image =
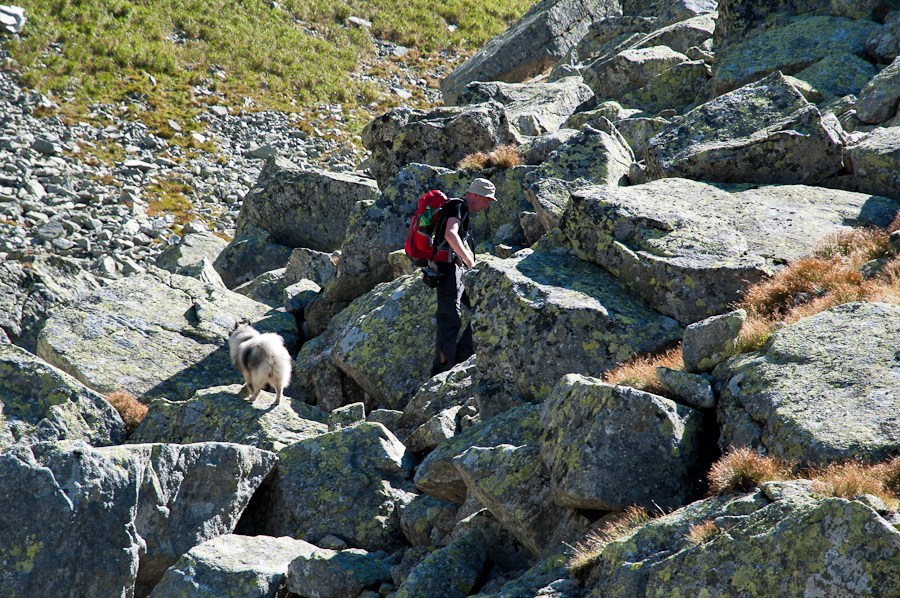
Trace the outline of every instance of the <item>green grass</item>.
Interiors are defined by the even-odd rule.
[[[6,44],[21,69],[21,81],[29,87],[51,95],[61,104],[63,116],[84,118],[90,104],[137,100],[141,119],[161,134],[168,134],[166,120],[176,120],[186,132],[199,128],[191,118],[208,102],[242,106],[245,98],[252,98],[254,108],[300,111],[321,102],[339,103],[350,109],[374,103],[386,109],[392,103],[389,92],[351,78],[375,49],[371,34],[415,49],[408,60],[429,59],[437,49],[465,53],[474,51],[520,16],[529,7],[513,0],[480,3],[469,0],[412,0],[401,3],[385,1],[285,0],[275,3],[265,0],[25,0],[15,3],[26,9],[26,36]],[[351,15],[372,21],[372,31],[346,25]],[[222,95],[212,98],[194,95],[193,88],[198,85]],[[366,118],[350,119],[360,129]]]

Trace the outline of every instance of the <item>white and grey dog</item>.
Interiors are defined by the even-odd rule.
[[[275,390],[276,396],[275,405],[279,404],[283,395],[283,390],[289,383],[291,367],[291,358],[280,335],[273,333],[261,334],[248,324],[240,324],[229,338],[229,349],[232,362],[244,378],[247,389],[252,393],[249,401],[253,402],[267,383]]]

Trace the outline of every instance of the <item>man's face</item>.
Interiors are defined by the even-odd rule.
[[[485,196],[472,193],[472,195],[475,199],[474,205],[470,209],[471,211],[478,212],[482,211],[491,205],[495,200]]]

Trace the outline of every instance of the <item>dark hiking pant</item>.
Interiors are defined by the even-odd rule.
[[[437,322],[436,345],[433,373],[447,371],[455,365],[464,361],[474,354],[474,347],[471,323],[460,335],[462,307],[471,310],[470,303],[462,282],[462,267],[452,263],[438,263],[438,271],[444,276],[437,288],[437,305],[436,318]],[[446,359],[444,364],[439,363],[441,352]]]

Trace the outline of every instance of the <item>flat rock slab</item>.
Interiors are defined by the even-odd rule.
[[[803,319],[777,333],[762,351],[737,356],[719,365],[713,372],[721,389],[718,410],[721,427],[720,443],[723,448],[749,446],[763,449],[772,456],[816,463],[851,459],[880,460],[896,454],[900,445],[900,370],[897,366],[897,349],[900,344],[900,306],[880,303],[849,303]]]
[[[208,539],[231,532],[254,491],[275,465],[276,454],[249,447],[222,443],[183,445],[152,444],[94,448],[78,440],[16,447],[0,456],[0,561],[6,563],[0,573],[0,594],[11,596],[51,595],[66,586],[71,597],[121,596],[146,595],[181,554]]]
[[[525,250],[508,259],[488,258],[480,262],[465,282],[477,308],[472,320],[479,371],[489,379],[505,383],[517,394],[533,400],[542,400],[561,376],[570,373],[601,374],[638,353],[653,352],[681,338],[682,329],[677,322],[652,310],[645,301],[627,289],[623,283],[601,268],[570,256],[545,254]]]
[[[101,289],[87,299],[55,312],[47,322],[39,338],[38,355],[101,393],[124,390],[144,399],[164,397],[174,400],[188,399],[197,390],[240,380],[240,375],[231,364],[226,344],[228,336],[238,321],[249,320],[260,332],[277,332],[290,337],[296,334],[296,321],[292,315],[275,311],[240,294],[206,285],[194,279],[156,270],[156,275],[147,274],[126,278]]]
[[[126,428],[118,412],[102,396],[86,387],[74,378],[15,345],[0,343],[0,451],[17,442],[26,443],[62,440],[82,440],[94,446],[118,444],[125,440]]]
[[[600,186],[584,188],[573,193],[560,225],[578,257],[606,268],[654,308],[686,325],[729,310],[749,285],[774,273],[780,265],[808,254],[824,235],[854,226],[886,226],[892,221],[900,206],[891,199],[866,194],[797,185],[768,186],[744,191],[681,179],[666,179],[632,187],[611,189]]]
[[[193,548],[179,559],[165,574],[160,582],[150,594],[150,598],[170,598],[184,596],[195,598],[219,598],[226,596],[237,598],[277,598],[285,580],[290,563],[301,555],[310,554],[318,549],[313,544],[287,537],[247,536],[227,534],[207,541]]]
[[[327,429],[327,415],[314,407],[298,401],[285,401],[277,406],[273,404],[274,394],[262,392],[256,403],[250,403],[242,384],[199,390],[187,401],[172,401],[162,398],[153,400],[144,419],[129,439],[130,443],[172,442],[181,444],[212,441],[245,444],[272,451],[277,451],[292,443],[324,433]]]
[[[681,177],[714,182],[816,184],[841,170],[844,135],[840,124],[832,113],[823,114],[780,74],[776,72],[762,80],[725,94],[695,108],[683,116],[674,120],[670,126],[651,140],[645,154],[647,173],[650,178]]]

